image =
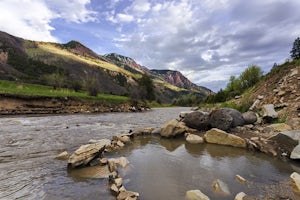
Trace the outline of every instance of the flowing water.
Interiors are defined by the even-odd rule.
[[[4,117],[0,118],[0,199],[115,199],[109,191],[108,181],[104,179],[86,179],[75,176],[67,171],[66,161],[57,160],[53,158],[59,153],[66,150],[72,152],[81,145],[86,143],[91,139],[111,138],[112,135],[117,135],[141,128],[152,127],[159,127],[165,122],[178,116],[179,112],[189,110],[189,108],[160,108],[144,113],[115,113],[84,115],[29,116]],[[141,137],[115,154],[108,156],[126,156],[131,164],[122,171],[124,179],[124,184],[127,189],[139,192],[142,199],[184,199],[185,191],[193,189],[199,189],[214,199],[232,199],[235,194],[240,191],[251,193],[260,193],[264,196],[262,185],[275,183],[286,180],[293,171],[300,172],[299,165],[295,163],[287,163],[259,153],[251,153],[241,149],[211,145],[193,145],[185,143],[183,139],[170,140],[155,138]],[[232,195],[227,197],[214,193],[211,186],[212,181],[217,178],[221,179],[229,185]],[[256,184],[250,185],[237,183],[234,178],[237,173]]]

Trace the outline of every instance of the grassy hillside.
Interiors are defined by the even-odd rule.
[[[21,83],[13,81],[0,80],[0,93],[12,94],[23,95],[37,96],[54,97],[73,97],[82,99],[102,101],[103,102],[116,103],[120,103],[129,101],[129,98],[127,97],[115,95],[105,94],[99,94],[96,96],[90,96],[86,91],[82,91],[76,92],[67,88],[65,88],[53,89],[53,87],[42,85]]]
[[[153,80],[155,96],[155,100],[164,103],[170,103],[175,98],[191,93],[197,93],[206,95],[205,89],[197,91],[173,84],[162,78],[153,74],[145,67],[139,65],[133,59],[123,56],[115,54],[106,57],[97,54],[77,41],[71,41],[65,44],[30,41],[15,37],[0,31],[0,80],[20,81],[24,83],[28,83],[49,86],[53,86],[56,88],[68,88],[69,91],[76,90],[89,91],[89,93],[99,93],[119,95],[137,99],[144,99],[146,95],[143,86],[139,83],[145,73]],[[64,93],[59,94],[64,96]]]

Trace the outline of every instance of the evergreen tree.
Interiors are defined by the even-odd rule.
[[[292,49],[290,53],[291,53],[291,58],[296,59],[300,59],[300,39],[298,36],[298,39],[297,37],[295,41],[294,41]]]

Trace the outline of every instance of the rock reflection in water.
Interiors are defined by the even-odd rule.
[[[285,163],[277,159],[258,152],[249,152],[244,149],[225,146],[206,144],[192,144],[185,142],[183,138],[169,139],[159,139],[159,137],[146,137],[135,138],[132,144],[119,151],[118,154],[127,156],[130,162],[131,169],[122,175],[125,179],[129,180],[126,186],[127,189],[139,192],[142,200],[161,199],[165,199],[180,200],[184,199],[186,190],[199,189],[206,194],[212,199],[233,199],[236,194],[242,191],[249,195],[260,197],[267,195],[271,197],[278,197],[276,193],[281,190],[271,190],[272,188],[281,187],[281,183],[286,183],[289,179],[289,175],[294,171],[295,167],[293,163]],[[228,197],[213,191],[212,184],[215,179],[220,179],[226,183],[232,193]],[[237,173],[247,179],[247,183],[241,184],[234,179]],[[293,196],[291,188],[282,186],[287,194]]]

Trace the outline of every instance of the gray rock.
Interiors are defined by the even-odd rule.
[[[231,128],[244,125],[245,121],[241,113],[238,111],[234,109],[230,108],[219,108],[221,109],[216,109],[209,114],[209,122],[211,126],[211,127],[220,129],[225,131]]]
[[[185,125],[186,124],[175,119],[172,120],[164,124],[162,128],[161,127],[160,135],[164,137],[172,137],[183,134],[186,132],[187,128]]]
[[[274,106],[273,104],[266,104],[268,105],[263,105],[262,109],[263,115],[263,119],[268,122],[274,119],[277,119],[278,117],[278,113],[275,111]]]
[[[298,144],[292,151],[290,157],[292,159],[300,159],[300,145]]]
[[[185,118],[187,114],[194,112],[192,111],[182,111],[181,113],[180,111],[179,117],[183,119],[184,118]]]
[[[209,126],[209,117],[208,113],[199,111],[194,111],[196,112],[193,112],[186,114],[183,120],[184,123],[189,127],[194,128],[198,130],[208,130]]]
[[[249,111],[242,114],[242,115],[245,121],[245,124],[253,124],[257,121],[257,117],[256,113],[252,111]]]
[[[199,190],[190,190],[186,192],[186,200],[209,200],[209,197],[204,194]]]
[[[85,166],[97,156],[101,154],[104,151],[105,147],[111,144],[111,141],[107,139],[102,139],[104,140],[100,140],[96,143],[92,144],[88,144],[80,146],[69,158],[68,161],[68,165],[72,167],[73,168],[79,166]]]
[[[278,145],[280,147],[286,151],[290,156],[296,146],[299,144],[300,134],[300,130],[293,130],[291,131],[287,131],[281,132],[274,136],[268,139],[275,141]],[[294,152],[293,157],[296,159],[294,156],[296,156],[296,152]]]
[[[250,111],[254,111],[258,110],[259,105],[261,101],[258,99],[254,101],[254,102],[249,109]]]
[[[220,129],[225,131],[231,128],[232,126],[233,118],[227,113],[223,112],[219,109],[212,111],[209,116],[209,123],[211,127]]]

